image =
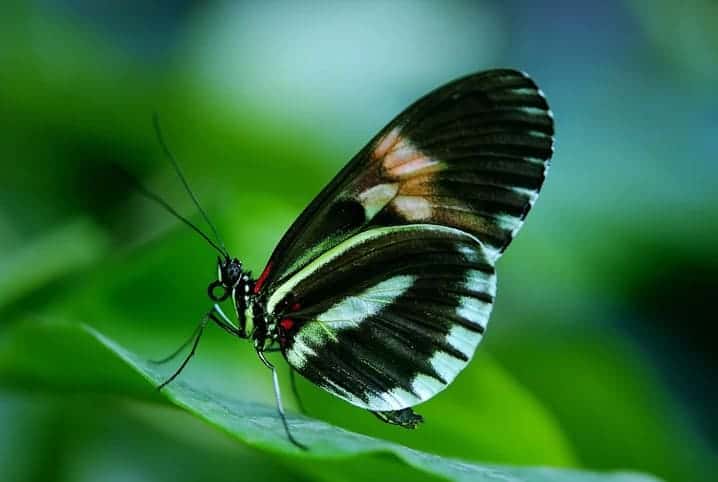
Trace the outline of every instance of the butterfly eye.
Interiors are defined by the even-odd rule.
[[[208,287],[208,295],[213,301],[220,302],[225,300],[229,295],[229,290],[223,285],[221,281],[215,281],[210,283]],[[217,291],[218,287],[221,291],[218,295]]]

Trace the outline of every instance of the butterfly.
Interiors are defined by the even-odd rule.
[[[496,263],[521,228],[542,187],[553,151],[554,122],[545,97],[528,75],[515,70],[498,69],[473,74],[450,82],[421,98],[390,122],[343,168],[298,217],[280,241],[260,275],[254,278],[238,259],[229,255],[215,228],[189,187],[155,123],[160,141],[196,205],[214,233],[214,239],[164,205],[206,239],[218,252],[217,279],[208,286],[208,294],[214,304],[184,347],[192,343],[190,354],[160,388],[173,381],[191,359],[206,325],[211,320],[230,334],[250,341],[260,360],[271,370],[279,415],[291,443],[303,448],[289,430],[281,400],[276,369],[264,354],[278,350],[294,372],[348,403],[372,412],[385,422],[412,429],[424,419],[411,408],[430,399],[449,386],[470,361],[484,335],[496,294]],[[230,298],[234,305],[233,319],[226,315],[219,304]]]

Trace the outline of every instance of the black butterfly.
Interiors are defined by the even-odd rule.
[[[236,337],[250,339],[261,361],[272,371],[278,409],[290,441],[303,448],[290,433],[282,408],[276,371],[264,353],[280,350],[292,369],[322,388],[356,406],[370,411],[386,422],[413,429],[423,419],[410,408],[429,399],[447,387],[471,359],[485,331],[496,292],[495,263],[519,230],[543,183],[553,149],[554,121],[543,94],[526,74],[507,69],[482,72],[453,81],[423,97],[398,116],[361,150],[305,209],[279,243],[261,275],[255,280],[238,259],[231,257],[191,191],[192,197],[213,230],[217,243],[179,215],[218,251],[218,279],[209,285],[208,294],[215,303],[190,340],[193,348],[176,372],[160,388],[173,380],[190,360],[209,319]],[[236,323],[223,313],[218,303],[230,297],[234,303]],[[174,159],[168,153],[185,185],[189,189]]]

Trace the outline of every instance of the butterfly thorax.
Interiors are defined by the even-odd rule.
[[[258,296],[254,294],[251,294],[246,298],[243,313],[237,313],[240,319],[240,323],[244,326],[248,338],[252,340],[254,346],[257,351],[264,351],[272,345],[275,341],[272,335],[271,327]]]

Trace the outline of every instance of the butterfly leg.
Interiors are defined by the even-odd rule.
[[[196,335],[190,351],[179,367],[170,377],[157,387],[158,390],[162,390],[165,386],[172,382],[182,371],[186,366],[195,353],[200,340],[206,326],[210,318],[209,315],[205,315],[196,332]]]
[[[205,320],[203,319],[197,326],[190,337],[178,348],[171,354],[161,359],[153,360],[149,360],[150,363],[155,364],[163,364],[168,362],[172,360],[178,356],[181,352],[195,340]]]
[[[305,407],[299,394],[296,382],[295,370],[290,367],[289,376],[290,380],[290,384],[292,392],[297,404],[297,407],[302,414],[307,414]],[[278,348],[266,348],[262,351],[265,353],[280,352],[282,348],[276,347]]]
[[[150,360],[151,363],[158,364],[163,364],[175,358],[180,353],[192,342],[192,347],[188,355],[183,361],[178,369],[164,382],[157,387],[158,390],[161,390],[176,378],[186,366],[195,353],[198,345],[207,323],[211,320],[226,331],[239,336],[239,331],[231,324],[216,303],[211,311],[207,313],[200,322],[190,338],[189,338],[174,352],[165,358],[158,360]],[[216,314],[219,313],[219,318]]]
[[[297,386],[296,381],[295,370],[290,367],[290,383],[293,394],[297,404],[297,406],[302,414],[306,414],[307,413],[301,398],[299,395]]]
[[[306,446],[297,441],[293,436],[290,431],[282,403],[277,372],[275,367],[269,362],[261,351],[257,351],[258,356],[265,366],[266,366],[272,371],[273,383],[278,412],[288,438],[292,444],[303,450],[309,450]]]
[[[413,429],[424,420],[422,416],[414,411],[410,408],[406,408],[398,411],[372,411],[372,413],[385,423],[396,425],[409,429]]]

